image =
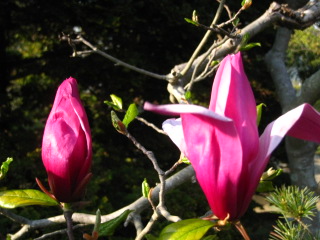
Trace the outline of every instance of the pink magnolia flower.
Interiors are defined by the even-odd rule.
[[[46,123],[42,144],[42,160],[47,172],[49,184],[53,195],[58,201],[67,203],[79,200],[84,193],[85,187],[91,176],[90,170],[92,157],[92,143],[90,129],[86,113],[81,103],[78,91],[77,83],[76,79],[70,77],[63,82],[58,88],[52,109]]]
[[[259,137],[256,121],[257,117],[256,105],[253,93],[244,71],[242,63],[241,54],[232,55],[228,55],[221,63],[214,80],[209,109],[200,106],[181,104],[176,104],[157,106],[146,102],[143,109],[169,115],[180,114],[181,119],[169,119],[163,123],[163,128],[175,143],[191,162],[195,170],[197,179],[203,191],[214,214],[220,219],[237,220],[245,213],[256,189],[262,174],[265,169],[271,154],[286,134],[295,137],[320,143],[320,114],[306,103],[286,113],[268,125],[262,135]]]

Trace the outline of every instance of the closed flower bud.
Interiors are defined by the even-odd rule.
[[[58,201],[67,203],[79,200],[83,195],[87,184],[91,177],[92,143],[90,129],[86,113],[80,99],[76,80],[70,77],[63,82],[58,88],[52,109],[46,123],[42,144],[42,160],[48,175],[48,180],[52,194]]]

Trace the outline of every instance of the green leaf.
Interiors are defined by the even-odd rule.
[[[244,35],[241,40],[240,46],[242,47],[246,45],[250,37],[251,36],[247,33],[245,34]]]
[[[236,26],[239,24],[240,20],[241,19],[237,18],[233,21],[233,25]]]
[[[190,100],[192,98],[192,94],[191,91],[186,91],[184,95],[184,96],[186,100]]]
[[[260,181],[258,186],[256,190],[258,192],[262,193],[266,192],[270,192],[274,190],[275,189],[272,182],[270,181]]]
[[[270,168],[265,172],[263,173],[260,179],[260,181],[256,191],[259,192],[269,192],[274,190],[274,187],[271,181],[272,180],[281,174],[283,171],[282,169],[278,169],[276,170],[272,168]]]
[[[282,174],[283,170],[281,169],[276,169],[276,170],[272,168],[269,168],[267,171],[262,174],[261,179],[261,180],[265,181],[269,181],[272,180],[281,174]]]
[[[191,163],[189,159],[185,157],[184,157],[180,159],[181,162],[186,164],[190,165]]]
[[[99,232],[99,236],[112,236],[115,230],[120,224],[126,220],[128,216],[132,211],[133,210],[125,210],[122,214],[115,218],[107,222],[101,223],[100,225]]]
[[[110,95],[112,102],[106,100],[106,101],[103,102],[108,105],[113,108],[113,109],[117,111],[122,110],[123,107],[122,100],[121,98],[113,94]]]
[[[210,228],[214,226],[214,223],[212,222],[200,219],[186,219],[188,220],[183,220],[169,225],[162,230],[159,237],[159,240],[197,240],[201,239]]]
[[[192,24],[196,26],[199,26],[199,23],[188,18],[184,18],[185,21]]]
[[[7,160],[2,163],[0,170],[0,179],[3,179],[6,175],[9,169],[9,166],[10,164],[13,160],[13,158],[7,158]]]
[[[257,112],[257,126],[259,126],[262,114],[262,109],[263,105],[265,107],[267,106],[263,103],[260,104],[256,106]]]
[[[213,67],[219,64],[220,62],[221,61],[213,60],[210,64],[211,67]]]
[[[54,206],[59,205],[59,202],[53,199],[44,193],[40,191],[32,189],[27,189],[23,190],[12,190],[4,191],[0,192],[0,207],[7,208],[13,208],[27,206],[33,205]]]
[[[157,240],[159,239],[151,234],[146,234],[145,237],[147,240]]]
[[[261,44],[259,43],[248,43],[250,44],[246,44],[246,45],[241,47],[240,50],[241,51],[245,51],[249,50],[254,47],[258,47],[257,46],[261,47]]]
[[[147,198],[149,197],[150,187],[148,183],[146,177],[142,183],[142,195]]]
[[[215,235],[210,235],[208,236],[207,236],[201,239],[202,240],[219,240],[219,238]]]
[[[131,103],[128,109],[129,110],[127,110],[125,115],[123,121],[122,121],[126,128],[127,128],[129,124],[130,124],[132,120],[133,121],[138,114],[139,112],[137,107],[135,103]]]
[[[122,99],[119,97],[113,94],[110,95],[110,96],[112,100],[113,103],[120,109],[122,109],[123,105],[122,104]]]

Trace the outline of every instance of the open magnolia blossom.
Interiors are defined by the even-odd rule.
[[[308,104],[303,104],[279,117],[268,125],[260,137],[256,121],[257,117],[256,105],[253,93],[243,68],[241,53],[226,56],[221,63],[214,80],[209,109],[200,106],[183,104],[155,105],[146,102],[143,109],[167,115],[180,115],[180,119],[169,119],[163,123],[163,128],[173,141],[191,162],[196,174],[197,179],[203,191],[214,214],[220,219],[237,220],[245,213],[247,209],[271,154],[281,141],[285,135],[320,143],[320,114]]]
[[[58,88],[52,109],[46,123],[42,144],[42,160],[48,175],[48,180],[53,197],[59,201],[67,203],[76,201],[80,199],[85,191],[85,187],[91,176],[90,170],[92,158],[92,143],[90,129],[86,113],[82,105],[78,91],[77,82],[75,79],[70,77],[63,82]],[[37,181],[41,189],[50,195],[43,187],[39,180]]]

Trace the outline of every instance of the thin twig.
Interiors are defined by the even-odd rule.
[[[231,23],[239,16],[243,9],[244,8],[240,8],[236,14],[232,17],[231,13],[228,7],[226,5],[225,8],[226,8],[229,15],[230,20],[229,18],[229,20],[218,25],[215,27],[221,28]]]
[[[155,208],[152,201],[152,191],[150,191],[150,195],[148,198],[149,202],[150,200],[154,210],[154,211],[152,216],[148,223],[142,231],[137,235],[136,240],[138,240],[142,239],[144,235],[150,231],[155,222],[161,215],[167,219],[169,221],[177,221],[181,220],[180,218],[176,216],[172,216],[167,210],[165,207],[165,199],[166,179],[165,172],[160,168],[156,159],[152,151],[149,151],[143,146],[127,131],[125,134],[133,143],[136,147],[146,155],[152,163],[154,168],[158,174],[159,180],[160,180],[159,197],[159,202],[158,204]]]
[[[229,38],[225,37],[224,39],[212,45],[208,50],[202,57],[201,61],[199,61],[195,67],[190,81],[185,87],[186,90],[187,88],[187,91],[191,91],[192,87],[194,82],[200,81],[200,80],[205,78],[208,75],[207,72],[208,69],[214,56],[212,53],[212,51],[223,44]],[[201,74],[196,77],[196,76],[198,69],[202,64],[208,57],[211,54],[211,57],[210,57],[204,70]],[[210,73],[215,70],[216,69],[214,69],[210,71]]]
[[[193,53],[191,57],[185,67],[180,73],[181,76],[183,76],[188,72],[197,56],[198,56],[201,50],[202,49],[212,33],[212,31],[211,30],[207,30],[207,31],[199,44]],[[225,0],[221,0],[220,4],[213,20],[210,26],[211,26],[215,25],[221,15],[222,9],[223,4],[224,6]]]
[[[149,127],[153,128],[153,129],[159,133],[166,135],[167,135],[167,133],[153,124],[153,123],[148,122],[146,119],[140,117],[136,117],[136,119],[140,121]]]
[[[78,42],[80,42],[92,49],[92,51],[108,59],[116,64],[127,68],[150,77],[157,79],[169,81],[170,79],[165,75],[161,75],[142,69],[127,63],[120,60],[110,55],[103,51],[102,51],[85,39],[80,35],[77,38],[77,39],[71,41]]]

